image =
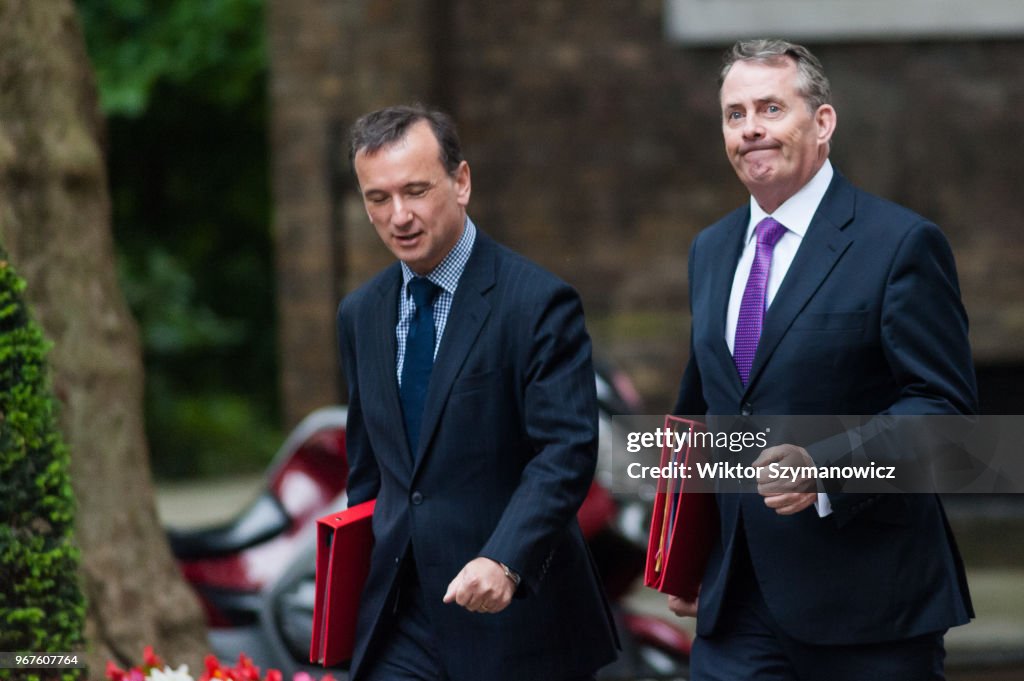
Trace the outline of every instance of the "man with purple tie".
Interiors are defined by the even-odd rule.
[[[736,173],[751,195],[749,202],[701,232],[691,246],[688,265],[692,319],[690,356],[674,412],[683,415],[865,415],[972,414],[978,409],[974,373],[952,251],[938,227],[917,214],[855,188],[827,159],[837,122],[828,81],[817,58],[802,46],[776,40],[740,41],[728,52],[721,76],[720,100],[725,151]],[[696,602],[670,597],[669,606],[677,615],[698,617],[691,672],[693,680],[942,680],[945,632],[973,617],[963,566],[939,498],[933,494],[847,494],[820,489],[812,481],[798,480],[785,484],[762,482],[756,494],[718,493],[720,528]],[[754,466],[780,462],[801,466],[820,465],[804,447],[786,443],[762,451]]]

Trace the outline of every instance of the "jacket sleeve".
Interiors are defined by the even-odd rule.
[[[353,333],[354,313],[344,300],[339,309],[337,323],[340,355],[346,378],[349,396],[346,429],[346,449],[349,468],[347,486],[349,507],[376,497],[380,486],[380,474],[377,462],[368,438],[363,416],[357,368],[357,347]]]
[[[878,416],[858,428],[857,451],[849,451],[849,438],[840,438],[847,446],[837,446],[835,441],[810,447],[809,452],[817,464],[851,464],[857,460],[896,464],[910,485],[931,479],[929,468],[936,453],[956,444],[942,433],[930,429],[924,420],[911,417],[934,415],[973,415],[978,409],[976,385],[968,334],[967,314],[962,304],[953,255],[947,241],[936,225],[922,220],[910,228],[897,247],[885,286],[881,317],[882,350],[899,390],[894,402]],[[842,525],[859,512],[871,507],[878,496],[829,491],[829,496],[838,524]],[[970,420],[964,420],[964,427],[970,428]]]
[[[693,342],[693,324],[691,323],[689,358],[681,382],[676,402],[671,413],[681,416],[704,416],[707,411],[707,405],[703,395],[703,389],[699,367],[695,356]],[[693,293],[694,279],[693,275],[698,239],[695,239],[689,251],[688,266],[688,273],[689,295],[691,318],[693,313]]]
[[[532,338],[524,365],[523,416],[526,433],[535,450],[524,468],[518,485],[493,532],[479,554],[504,563],[520,574],[527,592],[536,590],[554,550],[571,526],[592,482],[597,458],[597,403],[590,340],[585,327],[582,306],[577,294],[566,285],[561,285],[534,308],[540,310],[532,319]]]
[[[893,415],[944,414],[972,414],[977,412],[976,384],[968,335],[968,320],[961,299],[953,255],[946,239],[934,224],[921,222],[912,229],[900,243],[886,284],[881,319],[883,348],[892,371],[901,387],[898,399],[886,412]]]

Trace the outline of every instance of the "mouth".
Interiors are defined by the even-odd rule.
[[[393,234],[394,241],[401,246],[409,246],[414,245],[423,233],[419,231],[407,234]]]
[[[768,152],[777,150],[780,146],[776,144],[752,144],[740,148],[740,155],[745,156],[752,153],[761,152]]]

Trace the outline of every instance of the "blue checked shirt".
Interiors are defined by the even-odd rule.
[[[475,242],[476,227],[467,216],[464,231],[458,242],[433,271],[426,275],[427,279],[440,287],[440,291],[434,301],[433,312],[435,327],[434,356],[435,358],[446,324],[456,289]],[[397,379],[400,386],[404,362],[406,338],[410,322],[415,312],[415,303],[408,289],[408,284],[416,275],[403,261],[401,265],[403,280],[399,298],[398,323],[396,327],[397,353]]]

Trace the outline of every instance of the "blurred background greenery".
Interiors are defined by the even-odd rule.
[[[112,203],[112,221],[122,287],[140,327],[146,372],[146,422],[154,475],[162,479],[242,473],[263,469],[281,439],[277,382],[273,261],[268,176],[265,24],[263,0],[77,0],[108,126],[105,139]]]

